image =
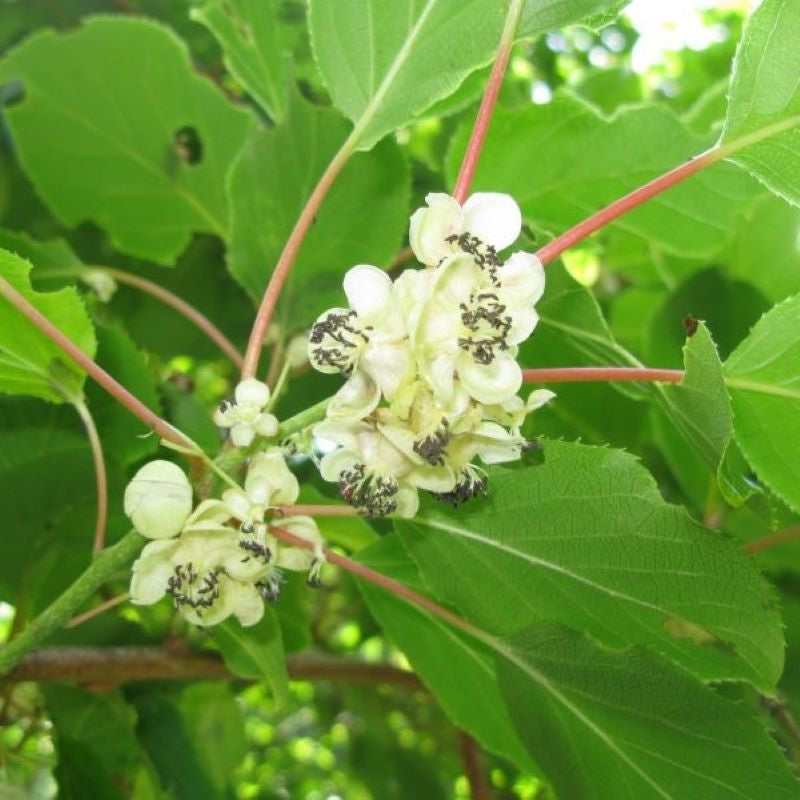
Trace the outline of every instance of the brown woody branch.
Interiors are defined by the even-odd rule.
[[[117,647],[45,647],[30,652],[6,678],[11,681],[60,681],[94,685],[116,685],[136,681],[163,680],[238,679],[226,666],[219,655],[211,652],[175,651],[164,647],[146,646],[121,646]],[[377,664],[320,655],[295,655],[287,657],[288,673],[293,680],[325,681],[397,686],[411,690],[425,690],[414,673],[386,664]]]

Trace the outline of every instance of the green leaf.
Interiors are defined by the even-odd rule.
[[[275,129],[253,135],[232,170],[229,187],[232,215],[232,233],[227,263],[233,276],[254,297],[259,297],[308,196],[345,137],[347,125],[334,111],[313,107],[293,91],[286,120]],[[341,280],[347,269],[358,263],[388,264],[397,251],[408,224],[409,184],[408,166],[396,143],[387,140],[370,153],[356,155],[346,166],[327,197],[301,249],[285,290],[284,309],[289,325],[298,326],[312,322],[328,305],[341,304]],[[369,225],[363,221],[368,208]]]
[[[498,674],[509,712],[523,741],[541,764],[561,797],[603,800],[639,800],[681,798],[776,800],[798,797],[800,787],[776,745],[746,707],[723,698],[677,668],[644,651],[611,652],[597,647],[588,638],[547,624],[527,630],[499,648]]]
[[[287,64],[284,45],[280,36],[276,0],[210,0],[204,6],[190,10],[190,17],[206,26],[212,33],[223,48],[226,68],[273,120],[280,121],[285,113],[286,104]]]
[[[369,149],[383,137],[421,114],[434,103],[452,94],[471,72],[491,60],[498,43],[503,25],[507,3],[493,0],[379,0],[310,0],[309,22],[314,55],[335,106],[355,123],[354,141],[359,149]]]
[[[108,232],[117,249],[164,264],[173,263],[195,231],[227,236],[227,210],[224,186],[226,171],[254,122],[248,113],[229,104],[211,82],[194,73],[187,47],[166,27],[144,19],[99,16],[86,22],[78,32],[58,35],[51,31],[40,32],[9,53],[0,66],[0,82],[22,81],[25,97],[5,112],[24,168],[41,196],[63,223],[72,226],[89,219]]]
[[[581,22],[598,25],[611,21],[630,0],[527,0],[517,34],[518,38],[534,37],[551,30]]]
[[[800,37],[800,6],[793,0],[764,0],[751,15],[745,27],[735,59],[729,97],[728,112],[721,139],[725,143],[754,137],[756,141],[732,155],[731,159],[744,167],[773,191],[796,205],[800,205],[800,50],[796,45]]]
[[[235,620],[229,619],[213,628],[212,633],[214,641],[219,649],[228,668],[239,677],[267,682],[271,687],[277,707],[283,705],[288,698],[288,676],[280,627],[275,612],[267,607],[260,623],[244,628]]]
[[[701,322],[694,333],[689,336],[684,347],[685,375],[679,385],[659,384],[658,397],[672,422],[713,472],[719,471],[719,487],[728,501],[738,506],[753,493],[755,487],[746,480],[747,464],[730,459],[722,466],[733,432],[732,412],[719,354],[706,325]]]
[[[69,396],[79,395],[85,376],[50,339],[43,334],[5,299],[0,298],[0,393],[33,395],[53,402],[62,402]],[[30,264],[18,256],[0,249],[0,276],[7,281],[58,328],[89,356],[93,356],[96,344],[92,325],[83,303],[75,290],[68,288],[45,294],[34,292],[29,283]]]
[[[91,382],[86,389],[88,405],[99,431],[105,454],[123,466],[127,466],[154,452],[158,445],[158,438],[140,421],[103,389]],[[97,327],[98,343],[97,362],[119,382],[148,407],[160,414],[161,410],[154,378],[142,354],[127,334],[121,329]]]
[[[709,141],[690,132],[670,111],[657,105],[624,109],[605,120],[592,107],[570,95],[560,94],[548,105],[496,112],[475,177],[473,191],[501,191],[513,194],[529,223],[554,233],[562,232],[594,212],[707,148]],[[615,221],[610,227],[635,235],[672,253],[697,256],[711,255],[731,237],[736,220],[759,193],[759,187],[748,175],[731,164],[717,163],[689,181],[675,187]],[[452,140],[447,162],[448,180],[454,180],[469,134],[469,125],[464,125]]]
[[[144,770],[151,791],[155,791],[157,784],[150,772],[145,755],[137,741],[134,732],[136,713],[118,692],[92,693],[53,683],[44,684],[48,717],[53,725],[58,756],[58,764],[55,774],[59,787],[59,797],[69,800],[81,800],[91,797],[123,800],[131,795],[125,788],[133,783],[137,774]]]
[[[499,635],[511,634],[544,617],[586,631],[608,645],[647,644],[704,679],[744,678],[769,691],[780,676],[783,656],[782,630],[774,596],[751,561],[731,543],[693,521],[684,509],[664,503],[651,476],[629,455],[621,451],[551,441],[544,446],[544,465],[525,469],[491,471],[488,501],[459,508],[457,512],[430,510],[412,521],[397,521],[397,528],[426,581],[443,601],[457,605],[470,620]],[[687,635],[688,630],[704,630],[704,638]]]
[[[472,735],[487,749],[512,761],[525,772],[535,772],[536,768],[515,735],[497,684],[493,654],[489,649],[415,606],[366,581],[357,581],[371,612],[387,635],[406,656],[421,679],[433,693],[451,720]],[[358,553],[358,561],[419,591],[425,592],[418,569],[395,534],[391,534]]]
[[[800,338],[797,333],[800,320],[800,295],[795,295],[776,306],[758,321],[749,335],[729,357],[724,366],[733,409],[736,440],[761,481],[796,511],[800,510],[800,467],[796,455],[800,447]]]

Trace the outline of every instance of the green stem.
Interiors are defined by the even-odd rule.
[[[23,629],[18,636],[0,650],[0,676],[8,673],[29,651],[43,642],[50,634],[66,625],[78,609],[108,580],[127,567],[139,552],[145,540],[136,531],[131,531],[120,540],[117,544],[102,551],[76,581],[68,588],[46,609]]]
[[[279,441],[284,439],[305,429],[324,418],[328,405],[330,402],[330,398],[327,398],[309,407],[303,411],[284,421],[280,424],[277,435]]]

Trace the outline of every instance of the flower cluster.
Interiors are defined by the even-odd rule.
[[[282,517],[275,524],[312,544],[314,549],[286,546],[271,533],[268,515],[274,506],[295,503],[300,489],[279,448],[269,448],[250,459],[244,489],[228,489],[220,499],[206,499],[193,508],[191,485],[182,470],[170,461],[152,461],[140,469],[125,490],[124,509],[138,532],[150,540],[134,565],[130,590],[132,603],[150,605],[170,594],[178,611],[191,623],[203,626],[215,625],[232,615],[244,625],[256,624],[264,614],[263,600],[276,601],[281,589],[281,569],[307,571],[309,585],[317,585],[324,558],[322,538],[313,519],[304,516]]]
[[[472,195],[463,206],[447,194],[428,194],[426,207],[415,211],[410,222],[410,243],[416,256],[427,268],[406,270],[394,281],[382,270],[365,264],[351,268],[343,280],[349,307],[329,309],[317,319],[310,333],[308,349],[309,362],[319,371],[345,375],[347,380],[330,402],[326,419],[315,427],[314,434],[339,446],[320,460],[322,478],[338,483],[341,496],[366,514],[413,516],[418,506],[418,489],[425,489],[447,502],[459,503],[486,490],[486,472],[473,462],[494,463],[516,460],[528,444],[519,431],[527,414],[554,396],[546,390],[534,391],[526,401],[518,396],[523,377],[516,359],[518,345],[530,336],[539,320],[534,307],[544,290],[544,268],[534,255],[517,251],[504,261],[499,254],[519,237],[522,216],[516,203],[507,194],[484,193]]]

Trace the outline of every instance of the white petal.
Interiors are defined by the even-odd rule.
[[[432,193],[427,195],[426,200],[428,207],[419,209],[411,216],[409,235],[410,244],[418,260],[422,263],[434,266],[453,252],[453,248],[446,240],[449,235],[461,233],[463,225],[463,212],[457,201],[451,196],[441,193]]]
[[[241,520],[248,519],[250,511],[250,502],[246,494],[242,491],[238,489],[226,489],[222,495],[222,500],[232,517]]]
[[[484,279],[484,273],[470,254],[460,254],[449,257],[436,272],[436,276],[430,291],[441,306],[450,307],[454,304],[456,312],[460,304],[468,301],[471,295]]]
[[[250,445],[255,437],[255,431],[252,425],[248,423],[238,423],[230,429],[230,437],[233,444],[238,447],[246,447]]]
[[[361,418],[365,417],[375,409],[380,401],[381,395],[380,389],[370,376],[358,368],[335,394],[329,403],[326,414],[330,417],[350,417]]]
[[[501,193],[476,193],[469,197],[464,205],[464,229],[499,251],[507,247],[517,239],[521,230],[522,217],[519,207],[510,195]]]
[[[525,409],[528,413],[540,408],[556,397],[555,393],[546,389],[537,389],[530,393],[525,404]]]
[[[409,365],[410,355],[407,342],[398,342],[392,344],[368,345],[361,359],[359,366],[368,373],[377,384],[383,393],[390,401],[400,385],[406,377]]]
[[[279,567],[295,571],[307,571],[314,560],[314,556],[312,552],[303,548],[285,547],[280,549],[277,561]]]
[[[323,457],[320,462],[319,469],[321,476],[325,481],[332,482],[338,482],[342,472],[351,468],[359,461],[358,457],[352,452],[347,450],[338,450],[333,453],[328,454]]]
[[[233,611],[243,628],[254,625],[260,621],[264,613],[264,603],[259,593],[252,584],[237,582],[232,589],[233,596],[231,600]]]
[[[476,363],[467,353],[462,353],[458,359],[457,366],[459,379],[472,397],[482,403],[489,404],[501,403],[518,392],[522,384],[522,374],[519,366],[514,358],[507,352],[497,353],[491,364],[484,364]]]
[[[435,356],[424,365],[424,376],[430,384],[437,401],[444,406],[448,406],[453,400],[455,392],[455,370],[457,358],[453,353],[444,352]]]
[[[271,437],[277,434],[279,425],[278,420],[273,414],[267,413],[266,412],[260,414],[255,421],[253,426],[256,433],[261,436],[266,437]]]
[[[314,426],[313,432],[315,436],[329,440],[349,450],[357,452],[359,448],[359,436],[371,430],[371,426],[362,421],[350,418],[344,417],[327,419]]]
[[[168,582],[174,571],[174,566],[166,557],[154,556],[147,556],[143,555],[133,564],[130,588],[131,602],[138,605],[150,605],[161,599],[166,593]]]
[[[408,486],[401,486],[395,497],[397,503],[397,507],[394,513],[394,516],[409,518],[416,516],[419,506],[419,497],[416,489]]]
[[[343,283],[345,293],[351,307],[363,321],[381,315],[389,304],[392,291],[392,281],[386,272],[370,265],[359,265],[350,269],[345,275]]]
[[[412,485],[419,488],[438,493],[450,491],[454,488],[456,481],[455,474],[450,466],[446,464],[439,466],[434,466],[427,464],[414,467],[404,479]]]
[[[520,344],[529,338],[538,324],[539,318],[538,314],[532,306],[527,308],[511,311],[511,325],[507,334],[507,344],[514,345]]]
[[[192,505],[192,489],[187,477],[177,465],[164,460],[155,460],[142,467],[126,487],[124,498],[124,510],[138,532],[151,539],[164,539],[173,537],[179,533],[191,511]]]
[[[259,407],[264,407],[269,400],[270,394],[269,387],[264,383],[254,378],[248,378],[239,383],[236,387],[234,394],[237,403],[250,403]]]
[[[498,269],[498,277],[502,285],[503,299],[514,307],[533,305],[541,299],[545,286],[545,273],[541,261],[534,255],[523,251],[519,251],[512,254],[505,264]]]

